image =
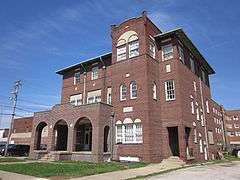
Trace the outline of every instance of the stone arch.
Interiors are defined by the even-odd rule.
[[[89,118],[87,117],[82,117],[77,120],[74,126],[74,130],[73,145],[73,151],[92,151],[92,124]]]
[[[47,148],[47,144],[43,144],[42,142],[44,135],[44,128],[47,128],[47,123],[43,121],[39,123],[36,127],[35,133],[34,148],[36,150],[46,150]]]
[[[60,120],[56,122],[54,126],[53,132],[54,134],[53,133],[54,150],[59,151],[65,151],[67,150],[68,134],[68,125],[66,121],[64,120]]]

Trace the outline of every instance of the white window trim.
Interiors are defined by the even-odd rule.
[[[172,44],[167,44],[169,45],[162,46],[161,50],[162,48],[162,61],[164,61],[168,60],[173,59],[174,55],[174,50]],[[166,58],[164,58],[165,53],[164,52],[164,48],[168,48],[166,47],[170,47],[173,49],[171,51],[172,55]]]
[[[156,57],[156,46],[154,42],[150,40],[149,45],[149,53],[151,57],[155,59]],[[153,47],[153,50],[151,50],[151,47]]]
[[[136,41],[129,42],[128,45],[129,54],[129,58],[133,58],[139,56],[139,40],[134,40]],[[134,43],[138,43],[138,44],[137,48],[131,49],[131,47]],[[137,54],[133,54],[132,56],[131,51],[134,51],[137,50]]]
[[[153,99],[156,100],[157,100],[157,86],[155,82],[153,84],[153,89],[152,87],[153,93]]]
[[[178,47],[179,57],[180,61],[184,64],[185,64],[185,60],[183,47],[179,45]]]
[[[125,84],[121,84],[123,85],[120,85],[120,101],[122,101],[126,100],[126,95],[124,99],[123,97],[123,93],[122,95],[123,92],[122,89],[124,85],[126,89],[126,94],[127,92],[127,86]]]
[[[136,95],[138,90],[136,81],[133,81],[130,83],[130,99],[137,99],[137,95],[136,97],[133,97],[133,83],[135,82],[136,86]]]
[[[94,66],[93,68],[92,66],[91,76],[91,80],[95,80],[98,79],[98,73],[99,69],[98,66]],[[94,71],[95,70],[97,71]]]
[[[75,72],[74,75],[74,85],[78,84],[80,82],[77,83],[76,73],[77,74],[79,74],[79,82],[80,80],[80,75],[81,77],[80,72]]]
[[[175,81],[174,80],[167,80],[169,81],[165,81],[165,91],[166,101],[172,101],[176,99],[175,85]],[[170,82],[172,82],[173,89],[172,89],[174,92],[174,98],[169,98],[168,96],[167,83],[168,82],[172,81]]]
[[[128,59],[127,58],[127,51],[126,44],[122,45],[117,47],[117,61],[120,61]],[[123,53],[119,54],[120,48],[121,48],[125,49],[123,51]],[[125,54],[125,56],[124,56],[121,58],[120,59],[121,56],[119,55],[124,55]]]

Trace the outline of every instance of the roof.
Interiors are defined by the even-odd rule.
[[[70,66],[60,69],[56,71],[57,74],[64,75],[62,74],[68,70],[78,67],[81,65],[89,63],[97,62],[98,61],[102,58],[109,56],[113,53],[112,52],[108,52],[108,53],[103,54],[89,59],[82,61],[79,63],[74,64]]]
[[[183,32],[182,28],[178,28],[176,29],[159,34],[155,36],[156,41],[158,39],[159,39],[173,35],[175,35],[181,40],[182,40],[185,45],[195,54],[197,58],[200,62],[202,66],[206,69],[209,74],[214,74],[215,72],[212,67],[211,67],[207,61],[199,51],[193,43],[188,37],[184,31]]]

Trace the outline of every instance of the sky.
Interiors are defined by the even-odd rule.
[[[51,106],[60,102],[61,84],[62,77],[56,74],[55,71],[62,68],[92,57],[111,51],[111,46],[110,25],[119,23],[125,19],[133,17],[139,16],[144,9],[148,12],[148,17],[164,32],[181,26],[193,42],[215,70],[217,74],[210,76],[212,96],[214,100],[223,105],[228,109],[240,109],[240,85],[239,74],[240,60],[238,52],[240,52],[239,41],[240,43],[240,1],[234,0],[230,1],[219,0],[215,2],[204,0],[199,1],[195,0],[110,0],[83,0],[79,1],[75,0],[43,0],[39,1],[25,0],[18,1],[14,0],[0,1],[0,128],[9,126],[9,120],[10,116],[4,115],[11,113],[11,107],[12,103],[9,98],[15,81],[20,79],[22,83],[20,89],[16,115],[20,117],[30,115],[34,112],[51,108]]]

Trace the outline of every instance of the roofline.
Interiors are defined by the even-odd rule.
[[[54,72],[61,75],[62,75],[64,71],[71,69],[84,63],[86,63],[97,59],[100,58],[107,56],[113,53],[111,52],[107,52],[109,53],[105,53],[95,57],[82,61],[79,63],[74,64],[64,68],[60,69]]]
[[[207,67],[209,70],[209,74],[214,74],[215,72],[212,67],[211,67],[207,61],[201,53],[194,44],[191,40],[186,34],[183,30],[182,28],[178,28],[171,30],[164,33],[161,33],[155,36],[154,37],[154,38],[158,38],[166,36],[173,34],[181,33],[184,37],[183,38],[187,39],[185,40],[189,42],[195,52],[196,51],[200,56],[200,57],[204,62],[207,66]]]

